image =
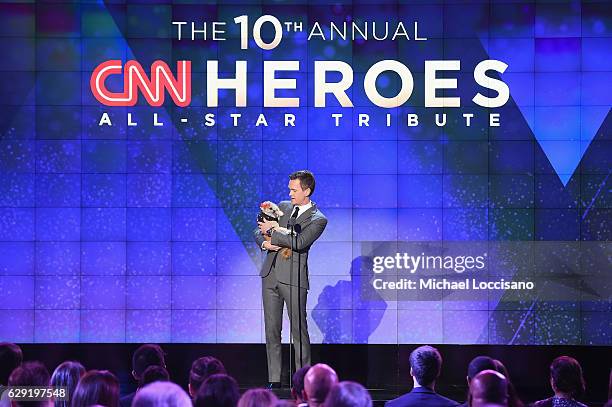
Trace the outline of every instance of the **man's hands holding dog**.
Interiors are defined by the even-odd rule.
[[[263,248],[267,250],[273,251],[277,251],[281,249],[281,247],[274,245],[270,242],[271,238],[267,236],[266,232],[270,229],[279,226],[277,222],[271,221],[266,221],[262,222],[258,222],[258,226],[266,241],[263,244]]]
[[[266,221],[262,222],[258,222],[258,226],[262,234],[266,235],[266,233],[269,229],[280,226],[279,225],[278,222],[272,221]]]

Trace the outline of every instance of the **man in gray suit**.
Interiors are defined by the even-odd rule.
[[[310,364],[310,342],[307,325],[306,312],[307,292],[309,288],[308,273],[308,255],[310,247],[322,234],[327,224],[327,219],[310,199],[315,187],[315,178],[309,170],[293,172],[289,177],[289,193],[291,200],[280,202],[279,206],[284,215],[280,218],[278,223],[270,221],[261,222],[255,232],[255,240],[267,254],[261,270],[265,328],[269,387],[279,389],[281,376],[281,333],[283,308],[286,303],[292,327],[295,351],[295,362],[297,368]],[[278,227],[288,227],[290,220],[295,222],[296,236],[292,237],[274,229]],[[278,253],[281,248],[293,248],[292,257],[286,258]]]

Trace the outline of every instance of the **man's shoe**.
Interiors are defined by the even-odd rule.
[[[279,382],[268,382],[268,384],[266,386],[267,389],[280,389],[281,387],[281,383]]]

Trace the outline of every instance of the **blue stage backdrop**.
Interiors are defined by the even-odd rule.
[[[330,222],[311,252],[308,321],[313,343],[402,343],[557,344],[611,345],[610,285],[612,225],[612,87],[612,10],[606,1],[405,1],[400,3],[361,2],[339,4],[265,1],[203,4],[191,1],[85,1],[81,3],[1,3],[0,8],[0,86],[0,340],[23,342],[264,342],[259,268],[264,257],[252,238],[260,202],[286,200],[289,172],[307,168],[315,173],[317,185],[313,198]],[[405,242],[521,243],[536,256],[552,244],[557,254],[578,250],[575,268],[563,261],[550,263],[548,272],[587,276],[592,259],[605,287],[584,285],[575,299],[531,296],[520,302],[483,299],[392,300],[363,290],[374,276],[362,271],[371,260],[367,242],[394,244]],[[139,61],[148,77],[154,60],[164,61],[176,75],[178,60],[191,60],[191,103],[181,108],[168,96],[161,107],[150,106],[141,95],[134,107],[105,106],[94,97],[90,83],[94,69],[108,60]],[[379,108],[368,99],[363,87],[366,71],[380,60],[398,60],[411,71],[415,87],[408,101],[395,108]],[[329,93],[324,107],[314,107],[314,61],[344,61],[353,69],[353,84],[346,92],[355,107],[344,107]],[[251,24],[266,13],[283,22],[302,22],[302,32],[283,28],[282,42],[273,50],[263,50],[251,39],[243,50],[235,17],[248,14]],[[206,76],[207,60],[217,60],[221,78],[236,76],[236,60],[247,60],[247,107],[236,107],[235,91],[219,91],[219,107],[207,107]],[[438,77],[457,79],[457,88],[438,92],[438,96],[461,97],[461,107],[425,108],[425,60],[460,60],[460,69],[438,73]],[[299,108],[264,107],[263,63],[274,60],[300,61],[298,71],[277,72],[277,77],[296,78],[296,90],[278,90],[276,97],[299,97]],[[500,108],[484,108],[471,101],[478,92],[495,97],[473,79],[476,65],[487,58],[505,62],[506,71],[492,76],[507,84],[511,98]],[[390,23],[387,40],[331,38],[330,22],[366,22]],[[396,96],[400,88],[399,74],[387,71],[375,81],[381,95]],[[223,42],[199,33],[191,40],[191,21],[199,30],[212,21],[225,21]],[[123,75],[112,75],[105,84],[116,93],[123,89]],[[390,39],[398,21],[404,22],[409,38]],[[438,127],[434,114],[448,113],[446,123]],[[320,23],[322,35],[308,36],[313,24]],[[285,126],[285,113],[294,114],[295,126]],[[490,126],[490,113],[499,114],[500,126]],[[263,28],[265,42],[272,42],[269,22]],[[207,127],[205,114],[215,114],[215,124]],[[369,126],[359,125],[360,115],[368,114]],[[418,125],[409,126],[410,114],[418,114]],[[327,81],[338,82],[341,75],[331,72]],[[182,40],[174,22],[183,21]],[[469,127],[463,114],[474,114]],[[332,114],[342,113],[337,127]],[[240,113],[236,127],[230,115]],[[288,320],[282,335],[288,341]],[[266,125],[256,122],[264,112]],[[513,280],[511,265],[506,279]]]

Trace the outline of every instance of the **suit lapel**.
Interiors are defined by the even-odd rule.
[[[313,202],[311,207],[307,210],[299,215],[297,219],[296,218],[296,223],[302,225],[307,222],[311,219],[313,214],[316,210],[316,204]]]
[[[316,204],[313,201],[313,205],[309,209],[304,212],[299,214],[298,218],[296,220],[296,224],[299,224],[303,226],[310,221],[313,215],[317,210]],[[289,205],[289,210],[285,212],[279,221],[279,224],[284,227],[288,227],[288,223],[291,215],[295,209],[295,205]]]

